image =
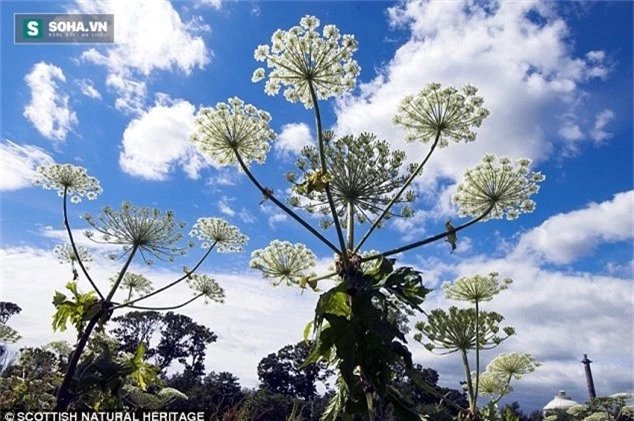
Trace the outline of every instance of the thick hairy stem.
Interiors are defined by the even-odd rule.
[[[118,277],[115,282],[111,290],[105,300],[105,302],[110,303],[124,276],[138,248],[138,245],[134,245],[130,252],[129,256],[121,270]]]
[[[105,311],[101,310],[94,315],[90,320],[79,341],[72,355],[62,382],[58,390],[56,400],[56,404],[52,411],[66,411],[73,398],[72,394],[70,392],[70,385],[80,359],[82,353],[86,346],[90,336],[94,328]]]
[[[475,386],[474,401],[474,405],[477,409],[477,402],[479,390],[480,363],[480,356],[479,323],[479,303],[477,299],[475,301],[475,309],[476,313],[475,317],[476,331],[476,350],[475,348],[476,356],[476,375]]]
[[[400,197],[413,181],[420,173],[434,151],[439,141],[440,136],[440,132],[438,132],[432,145],[428,153],[421,163],[417,167],[394,197],[389,201],[386,207],[363,236],[353,251],[358,252],[362,246],[376,228],[389,212],[391,208],[400,198]]]
[[[347,208],[347,246],[347,250],[353,250],[354,246],[354,207],[352,203],[348,203]]]
[[[328,172],[325,155],[325,142],[323,135],[322,122],[318,103],[315,91],[311,81],[309,79],[308,84],[312,102],[314,107],[316,119],[316,127],[318,139],[321,168],[322,175],[325,177]],[[343,234],[332,195],[330,189],[329,183],[327,181],[325,185],[325,190],[330,209],[334,224],[342,251],[343,264],[347,269],[348,263],[348,254],[345,245]]]
[[[412,249],[418,247],[434,242],[447,236],[453,233],[456,233],[478,222],[488,215],[492,209],[491,206],[485,213],[478,217],[466,223],[455,228],[436,235],[423,240],[419,241],[400,247],[375,255],[369,256],[361,260],[363,261],[367,261],[376,259],[382,256],[385,257],[407,251]]]
[[[282,210],[291,217],[298,222],[327,246],[333,250],[338,255],[342,253],[336,246],[316,230],[299,216],[274,197],[272,193],[262,186],[253,175],[248,168],[237,151],[236,149],[235,153],[239,164],[253,184],[260,190],[264,197],[269,199]]]
[[[75,243],[69,223],[67,213],[67,187],[65,187],[63,197],[63,209],[64,225],[67,231],[70,243],[78,263],[84,274],[90,283],[93,288],[97,293],[102,300],[104,299],[102,294],[88,273],[86,268],[83,263]]]
[[[214,242],[194,267],[194,268],[189,271],[185,272],[185,274],[171,283],[148,294],[126,303],[115,306],[114,309],[116,309],[127,306],[129,307],[133,304],[151,297],[172,287],[176,285],[184,280],[194,273],[208,256],[214,248],[217,242]]]
[[[469,363],[466,350],[461,350],[461,355],[463,360],[463,364],[467,383],[468,393],[469,409],[472,414],[476,412],[475,404],[473,384],[470,371]]]

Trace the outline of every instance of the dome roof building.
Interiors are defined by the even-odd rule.
[[[554,412],[565,411],[574,406],[580,405],[565,394],[565,390],[560,390],[556,396],[543,408],[543,414],[548,415]]]

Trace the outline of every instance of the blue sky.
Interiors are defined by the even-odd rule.
[[[585,400],[582,353],[593,358],[597,391],[602,394],[633,390],[632,333],[632,253],[634,193],[632,189],[632,4],[628,2],[492,2],[489,8],[457,2],[227,2],[101,1],[87,3],[2,1],[1,149],[2,299],[19,303],[25,311],[11,321],[23,336],[22,345],[39,344],[62,336],[50,332],[51,297],[68,279],[68,268],[56,264],[51,249],[63,239],[60,200],[55,194],[30,187],[36,165],[53,162],[81,164],[100,180],[105,192],[97,201],[72,206],[71,225],[79,231],[86,229],[78,215],[127,200],[139,205],[171,209],[189,225],[202,216],[222,216],[251,237],[245,254],[213,255],[203,269],[219,279],[228,292],[225,306],[196,304],[184,311],[214,329],[220,340],[208,350],[208,369],[234,371],[247,386],[258,383],[255,368],[261,357],[301,338],[302,327],[311,317],[317,294],[272,286],[248,269],[249,253],[275,238],[304,242],[313,248],[324,270],[332,255],[270,204],[259,206],[260,195],[235,168],[217,168],[187,142],[196,109],[237,96],[273,114],[272,126],[278,135],[264,165],[252,167],[255,175],[282,196],[288,187],[283,178],[302,146],[314,142],[314,114],[280,96],[266,97],[262,83],[251,84],[251,74],[258,66],[252,51],[278,28],[289,29],[308,13],[355,36],[360,46],[354,57],[363,68],[351,95],[321,104],[326,125],[340,134],[372,131],[415,160],[427,149],[403,142],[403,133],[390,124],[399,99],[434,81],[457,86],[476,83],[491,113],[473,144],[455,144],[435,154],[416,186],[419,196],[417,215],[412,220],[395,222],[368,242],[368,248],[385,249],[441,231],[447,218],[458,219],[450,198],[465,169],[476,164],[484,153],[533,158],[536,169],[548,176],[536,198],[537,210],[512,222],[496,221],[479,224],[461,235],[457,252],[450,255],[446,242],[405,253],[399,261],[422,270],[429,287],[460,276],[496,270],[516,283],[490,306],[506,315],[519,334],[502,348],[534,353],[544,366],[517,385],[514,399],[531,408],[543,406],[562,387],[579,402]],[[115,13],[115,45],[13,45],[13,13],[63,13],[68,11]],[[436,358],[414,343],[410,346],[418,362],[438,368],[443,384],[457,388],[461,367],[453,356]],[[195,252],[175,267],[139,267],[159,285],[197,257]],[[117,268],[100,257],[105,250],[95,247],[94,274],[105,281]],[[426,302],[426,309],[449,304],[436,293]],[[156,300],[157,306],[190,294],[184,290]]]

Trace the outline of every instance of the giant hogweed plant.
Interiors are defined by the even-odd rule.
[[[428,144],[428,152],[404,169],[405,152],[391,150],[389,142],[379,140],[371,133],[339,137],[324,129],[319,103],[354,89],[360,68],[352,56],[359,46],[353,35],[341,35],[336,25],[325,25],[321,31],[319,19],[306,15],[297,27],[273,32],[270,44],[257,46],[253,57],[267,66],[254,70],[252,82],[265,81],[266,95],[277,95],[281,90],[288,101],[301,103],[315,114],[317,145],[304,149],[294,171],[285,176],[291,184],[292,195],[285,199],[260,182],[252,170],[253,162],[263,164],[275,134],[270,127],[271,115],[237,98],[199,109],[191,141],[219,165],[235,165],[243,172],[266,199],[281,209],[335,255],[334,271],[324,274],[313,273],[315,254],[306,246],[276,239],[265,248],[253,252],[250,265],[276,284],[283,283],[317,290],[318,282],[329,279],[337,284],[320,295],[313,320],[304,331],[307,338],[312,332],[314,346],[305,364],[327,360],[338,372],[337,390],[322,419],[351,418],[359,414],[368,420],[380,419],[389,404],[401,419],[421,419],[392,383],[392,367],[399,365],[416,378],[405,335],[394,315],[397,308],[420,312],[422,303],[429,290],[423,286],[421,274],[410,267],[397,267],[391,256],[444,239],[456,247],[457,233],[481,221],[500,218],[515,219],[521,212],[532,212],[536,205],[530,199],[545,176],[530,170],[530,159],[514,161],[489,154],[474,168],[467,172],[454,197],[460,216],[472,218],[457,226],[447,221],[444,231],[425,239],[373,253],[363,253],[362,248],[373,233],[392,217],[412,217],[411,203],[415,200],[412,185],[436,150],[454,143],[475,141],[477,128],[489,114],[474,86],[467,85],[460,89],[433,83],[402,100],[393,119],[394,124],[404,129],[406,141]],[[321,228],[334,228],[334,238],[330,238],[302,216],[301,211],[322,216]],[[495,316],[483,316],[483,323],[495,323]],[[365,224],[367,228],[361,236],[355,232]]]
[[[111,360],[107,348],[99,358],[81,361],[82,355],[94,330],[103,330],[103,325],[110,319],[114,311],[126,309],[155,310],[171,310],[180,308],[196,300],[223,302],[224,291],[216,281],[208,275],[195,273],[214,249],[219,252],[241,252],[247,239],[239,229],[218,218],[199,218],[189,235],[201,241],[203,252],[192,269],[183,268],[184,274],[173,281],[156,289],[144,275],[129,272],[130,266],[136,258],[151,265],[154,260],[173,262],[176,257],[186,254],[188,247],[194,247],[194,241],[190,241],[186,246],[182,246],[184,223],[176,220],[174,212],[135,206],[125,201],[119,210],[106,206],[99,215],[86,214],[82,217],[93,229],[86,232],[86,236],[95,242],[117,247],[122,251],[109,255],[114,260],[123,260],[122,268],[111,278],[108,287],[100,287],[88,270],[87,263],[92,260],[87,250],[76,243],[68,216],[68,202],[78,203],[85,197],[94,201],[102,191],[99,180],[87,174],[86,169],[68,164],[55,164],[39,168],[39,177],[34,183],[48,190],[56,190],[62,200],[63,224],[67,232],[69,243],[56,247],[55,252],[61,260],[71,263],[73,279],[66,287],[72,294],[68,296],[56,291],[53,302],[57,310],[53,317],[53,329],[65,330],[70,322],[78,331],[78,339],[68,363],[62,382],[57,392],[55,410],[65,410],[84,395],[87,391],[95,388],[93,372],[98,371],[101,379],[105,376],[101,362]],[[137,394],[143,393],[145,386],[144,377],[152,377],[152,371],[143,361],[144,348],[138,348],[134,358],[117,369],[115,364],[105,363],[105,367],[114,368],[113,377],[130,376],[141,389]],[[194,296],[184,302],[164,307],[143,306],[143,301],[172,289],[184,281],[189,284]],[[81,271],[91,288],[87,293],[80,292],[77,283]],[[115,386],[112,390],[113,395],[118,395],[125,382],[119,380],[108,383],[108,387]],[[117,292],[122,292],[126,297],[122,300],[116,299]]]

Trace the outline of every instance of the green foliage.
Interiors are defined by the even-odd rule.
[[[63,293],[56,291],[53,300],[53,304],[57,310],[53,317],[52,325],[54,331],[65,331],[69,322],[74,326],[80,334],[83,330],[86,322],[92,318],[97,312],[101,310],[101,305],[98,300],[94,291],[90,291],[86,293],[82,293],[78,291],[76,283],[73,281],[66,284],[66,288],[72,293],[72,297],[68,297]]]

